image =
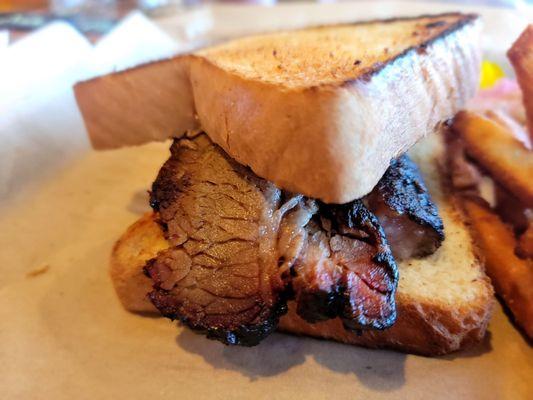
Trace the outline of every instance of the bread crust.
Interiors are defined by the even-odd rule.
[[[132,312],[149,313],[159,313],[147,297],[152,288],[152,283],[144,274],[143,267],[148,260],[156,256],[158,252],[165,249],[169,246],[160,227],[156,221],[156,214],[150,212],[144,215],[127,229],[118,241],[114,245],[110,261],[110,276],[117,294],[124,308]]]

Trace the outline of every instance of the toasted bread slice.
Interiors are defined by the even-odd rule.
[[[399,263],[400,279],[397,295],[398,320],[392,328],[382,331],[365,331],[361,336],[345,330],[338,319],[310,325],[298,317],[291,304],[288,314],[281,319],[279,328],[284,331],[299,334],[308,335],[371,347],[385,347],[427,355],[436,355],[455,351],[480,340],[484,335],[493,304],[492,288],[476,256],[469,233],[452,199],[440,189],[441,180],[435,157],[441,150],[441,144],[436,142],[436,137],[430,137],[417,145],[411,155],[420,166],[429,190],[438,206],[445,228],[446,239],[439,250],[428,258],[407,261]],[[111,260],[111,275],[120,299],[126,309],[139,312],[157,312],[145,295],[151,290],[151,281],[141,273],[142,268],[147,260],[153,257],[164,247],[165,239],[152,214],[147,214],[129,228],[115,246]]]
[[[287,190],[300,193],[331,203],[345,203],[370,192],[387,168],[391,159],[406,151],[419,139],[433,130],[440,121],[452,117],[475,92],[478,82],[480,55],[478,44],[480,26],[475,15],[447,14],[304,29],[245,38],[185,56],[76,84],[75,93],[94,147],[110,148],[178,135],[200,126],[231,156],[242,164],[250,166],[255,173]]]

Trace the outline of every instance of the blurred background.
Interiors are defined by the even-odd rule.
[[[231,9],[232,24],[249,24],[250,20],[244,15],[240,19],[237,13],[239,9],[245,10],[244,6],[255,5],[271,6],[276,4],[290,5],[284,9],[290,14],[291,10],[290,4],[312,3],[295,0],[119,0],[0,0],[0,41],[5,45],[13,43],[30,32],[43,26],[52,21],[61,20],[69,23],[85,36],[93,43],[112,29],[120,20],[133,11],[138,10],[153,20],[159,20],[185,13],[190,17],[190,12],[220,6],[226,10]],[[444,3],[453,4],[458,7],[469,6],[487,6],[505,9],[522,10],[527,11],[533,0],[442,0],[438,1],[426,0],[411,1],[411,2],[424,3]],[[382,8],[386,9],[393,2],[379,1],[373,2],[382,4]],[[338,3],[334,0],[318,0],[313,3]],[[204,25],[201,29],[206,29],[207,16],[203,15]]]

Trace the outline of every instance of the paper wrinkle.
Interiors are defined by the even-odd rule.
[[[235,35],[303,25],[442,11],[459,8],[458,4],[360,2],[331,5],[287,4],[272,8],[220,6],[197,9],[157,20],[164,34],[143,16],[135,12],[95,48],[70,27],[58,22],[0,51],[0,321],[0,357],[3,367],[0,376],[0,398],[4,399],[208,399],[320,399],[329,398],[414,399],[463,398],[532,399],[533,351],[499,307],[489,326],[489,335],[479,347],[459,354],[433,359],[377,350],[369,350],[325,341],[275,334],[256,348],[228,348],[163,319],[128,314],[120,307],[107,272],[110,250],[121,233],[145,211],[146,192],[168,154],[169,143],[154,143],[143,146],[103,152],[90,151],[83,124],[72,94],[71,83],[94,74],[183,51],[205,42],[213,43]],[[486,18],[486,50],[503,63],[505,48],[528,21],[527,16],[500,9],[460,7],[467,11],[480,11]]]

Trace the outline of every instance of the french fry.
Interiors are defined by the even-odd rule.
[[[490,173],[492,177],[516,196],[527,206],[533,205],[533,152],[529,150],[501,125],[476,113],[465,111],[461,111],[455,118],[452,125],[452,130],[462,138],[465,144],[467,153],[472,157],[485,169]]]
[[[520,256],[533,259],[533,222],[530,222],[528,229],[520,236],[518,244],[518,248],[517,250]]]
[[[485,259],[485,268],[494,285],[496,292],[504,301],[512,313],[518,325],[522,327],[529,338],[533,340],[533,267],[529,261],[517,257],[515,253],[516,240],[511,229],[501,221],[499,217],[487,207],[470,198],[462,197],[462,204],[467,214],[476,243]]]
[[[533,24],[530,24],[512,46],[508,51],[507,55],[511,62],[516,73],[517,79],[522,91],[524,104],[526,112],[530,137],[533,142]]]

